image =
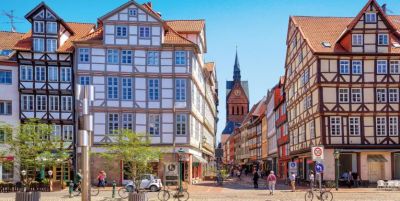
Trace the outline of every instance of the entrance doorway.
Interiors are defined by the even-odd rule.
[[[382,162],[368,162],[368,177],[370,182],[372,181],[376,181],[380,180],[384,178],[384,163]]]

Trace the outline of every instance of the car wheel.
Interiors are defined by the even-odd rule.
[[[159,188],[157,186],[153,185],[149,188],[151,192],[155,192],[159,190]]]

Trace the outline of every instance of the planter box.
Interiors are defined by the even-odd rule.
[[[146,193],[142,192],[138,193],[130,193],[129,196],[128,201],[148,201],[148,197]]]
[[[19,201],[39,201],[41,196],[41,192],[16,192],[16,199],[14,200]]]

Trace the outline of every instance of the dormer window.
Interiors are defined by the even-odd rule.
[[[116,29],[116,33],[117,37],[127,37],[127,26],[117,26]]]
[[[378,45],[388,45],[388,40],[389,42],[388,35],[389,34],[379,34],[378,37]]]
[[[34,33],[44,33],[44,22],[42,21],[34,21]]]
[[[55,22],[47,22],[46,25],[46,32],[49,33],[57,33],[57,23]]]
[[[130,8],[128,11],[128,15],[131,17],[136,17],[137,15],[137,9],[135,8]]]
[[[377,22],[376,13],[365,13],[365,22],[368,23],[375,23]]]
[[[352,45],[355,46],[362,46],[363,44],[363,35],[361,34],[353,34],[352,37]]]

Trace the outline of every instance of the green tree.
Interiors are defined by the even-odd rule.
[[[8,149],[4,150],[0,153],[2,155],[14,155],[21,168],[27,170],[34,170],[32,171],[27,171],[27,178],[30,178],[34,179],[36,175],[36,170],[39,168],[43,169],[46,167],[51,167],[67,160],[69,157],[68,151],[64,147],[63,142],[60,136],[55,136],[53,133],[53,126],[41,122],[37,119],[31,119],[14,129],[14,132],[7,132],[6,140],[5,143]],[[11,128],[10,126],[3,124],[0,128],[7,130]]]
[[[133,132],[129,130],[122,130],[118,132],[119,134],[113,136],[112,138],[114,142],[105,144],[104,147],[107,151],[97,154],[108,160],[113,160],[118,159],[123,161],[127,165],[128,169],[126,173],[128,175],[130,175],[131,179],[138,182],[139,178],[144,174],[149,172],[151,169],[151,162],[158,161],[161,156],[161,149],[153,146],[151,146],[150,140],[148,134],[140,134]]]

